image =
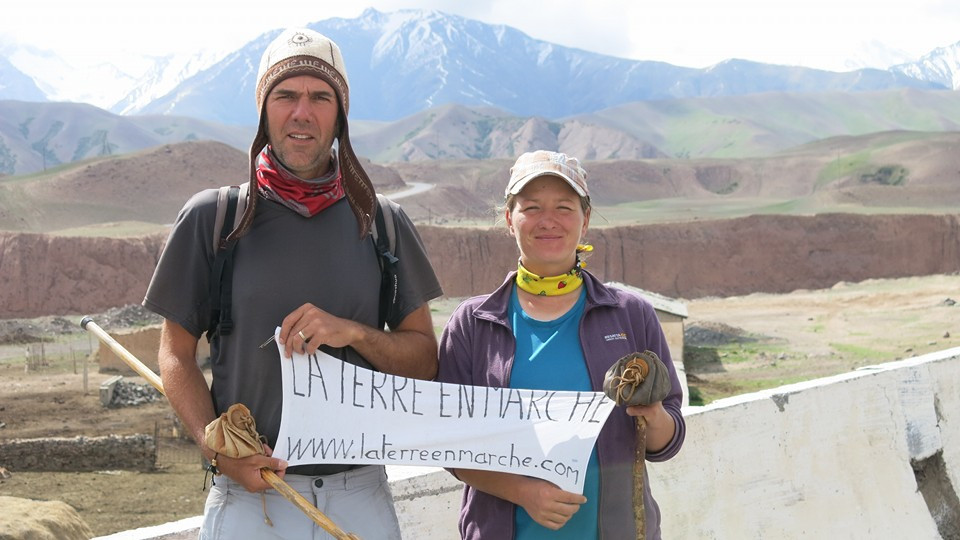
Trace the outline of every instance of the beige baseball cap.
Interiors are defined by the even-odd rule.
[[[566,181],[576,192],[579,196],[589,198],[589,193],[586,181],[586,171],[582,168],[578,159],[562,153],[543,150],[539,150],[522,154],[510,170],[511,175],[505,190],[505,196],[518,194],[529,181],[544,175],[550,175],[559,177]]]

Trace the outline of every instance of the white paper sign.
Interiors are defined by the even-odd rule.
[[[546,479],[567,491],[582,493],[585,472],[595,440],[614,405],[603,393],[490,388],[424,381],[376,372],[343,362],[322,352],[308,356],[294,353],[292,361],[282,357],[283,399],[282,419],[274,456],[287,460],[290,465],[337,463],[431,466],[502,471]]]

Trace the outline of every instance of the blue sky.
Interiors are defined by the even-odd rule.
[[[935,48],[960,42],[960,2],[953,0],[752,0],[590,0],[469,0],[334,2],[326,0],[272,0],[263,2],[196,0],[19,0],[5,4],[0,22],[0,41],[28,44],[88,62],[119,57],[128,52],[161,55],[205,49],[229,51],[270,29],[300,25],[331,17],[357,17],[366,6],[385,11],[414,8],[435,9],[491,23],[510,25],[537,39],[626,58],[663,61],[687,67],[706,67],[729,57],[842,71],[865,65],[882,68],[899,58],[915,59]]]

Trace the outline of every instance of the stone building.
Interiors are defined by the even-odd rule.
[[[160,339],[160,325],[152,325],[132,329],[128,329],[109,333],[115,340],[148,368],[159,375],[159,369],[157,357]],[[135,371],[127,365],[125,361],[116,355],[106,343],[100,342],[98,351],[99,369],[100,373],[116,373],[122,375],[136,375]],[[203,338],[198,341],[197,350],[197,356],[198,364],[203,365],[209,361],[210,352],[208,342]]]

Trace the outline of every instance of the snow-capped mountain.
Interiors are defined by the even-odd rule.
[[[156,58],[149,71],[140,78],[132,91],[127,94],[124,98],[110,107],[111,112],[122,114],[134,113],[145,108],[154,101],[169,93],[184,81],[221,60],[226,55],[222,52],[202,51],[192,55],[172,55]]]
[[[917,58],[903,51],[889,46],[876,39],[866,42],[861,43],[858,50],[852,55],[843,60],[843,69],[849,71],[870,68],[878,69],[912,62]]]
[[[25,101],[46,101],[46,94],[38,87],[32,78],[20,71],[8,61],[5,55],[0,55],[0,95],[5,99]]]
[[[434,106],[451,103],[474,106],[490,105],[517,114],[557,118],[596,111],[629,102],[674,98],[738,95],[762,92],[866,91],[905,87],[930,89],[944,87],[938,83],[915,79],[904,73],[872,69],[841,73],[731,59],[706,69],[680,67],[660,62],[627,60],[560,46],[530,38],[518,30],[502,25],[492,25],[435,11],[407,10],[387,13],[369,9],[356,19],[333,18],[308,25],[335,40],[344,52],[351,88],[351,118],[392,121]],[[252,98],[256,66],[265,44],[278,34],[279,30],[264,34],[209,69],[187,80],[172,93],[137,111],[145,113],[193,115],[226,123],[253,124],[257,120]]]
[[[957,46],[935,51],[914,64],[901,64],[890,70],[860,69],[844,73],[731,59],[703,69],[680,67],[661,62],[629,60],[561,46],[531,38],[512,27],[493,25],[435,11],[410,10],[382,13],[370,8],[354,19],[331,18],[308,25],[339,43],[345,57],[351,89],[351,118],[392,121],[440,105],[493,106],[513,114],[554,119],[589,113],[632,102],[677,98],[732,96],[769,92],[855,92],[898,88],[947,89],[960,87]],[[25,49],[7,55],[13,67],[0,65],[0,99],[21,99],[30,78],[49,101],[85,101],[120,114],[163,114],[184,116],[236,125],[254,125],[257,119],[253,91],[260,56],[267,43],[281,31],[277,28],[228,53],[200,53],[194,56],[132,59],[122,68],[92,63],[84,68]],[[871,55],[895,53],[877,44]],[[19,80],[17,94],[4,86]]]
[[[151,101],[169,92],[184,80],[213,64],[225,55],[221,52],[203,51],[195,54],[154,57],[128,54],[109,64],[92,58],[57,56],[50,52],[31,47],[19,47],[7,46],[0,61],[4,62],[0,86],[6,87],[8,67],[20,78],[26,78],[41,91],[39,96],[34,95],[29,100],[86,103],[122,114],[144,107]],[[0,88],[0,99],[15,99],[4,88]]]
[[[917,79],[933,82],[960,91],[960,41],[950,46],[936,49],[921,58],[916,62],[903,64],[892,67],[891,70],[900,72]]]

